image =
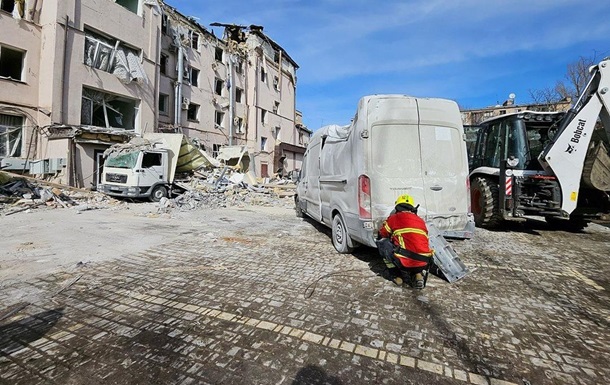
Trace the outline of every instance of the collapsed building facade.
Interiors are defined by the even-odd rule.
[[[246,147],[251,155],[251,166],[258,177],[267,177],[278,172],[298,169],[311,131],[302,125],[296,106],[296,71],[299,67],[282,48],[263,33],[262,28],[227,25],[222,38],[159,0],[72,0],[26,1],[0,0],[0,167],[9,171],[28,173],[71,186],[94,189],[100,182],[104,151],[112,145],[149,132],[182,132],[214,156],[222,146],[239,145]]]

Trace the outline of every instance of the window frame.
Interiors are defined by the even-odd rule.
[[[189,103],[189,105],[187,111],[187,120],[191,122],[199,122],[199,119],[200,105],[193,103]],[[193,118],[193,114],[194,112],[194,116]]]
[[[12,72],[12,70],[7,71],[7,75],[7,76],[0,74],[0,79],[4,79],[9,80],[23,82],[25,81],[25,67],[26,57],[27,51],[21,50],[8,45],[0,44],[0,71],[2,71],[4,67],[2,60],[2,51],[9,51],[11,56],[19,54],[20,56],[20,63],[19,78],[13,78],[8,72]],[[4,55],[8,54],[5,52]]]

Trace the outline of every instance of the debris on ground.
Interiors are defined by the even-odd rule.
[[[251,205],[260,206],[293,207],[296,186],[292,180],[278,177],[272,178],[258,178],[251,172],[241,173],[231,166],[193,173],[175,184],[183,191],[176,191],[172,197],[161,199],[157,204],[159,214],[168,214],[174,211],[187,211],[205,208],[217,209],[227,207],[241,207]],[[36,209],[69,208],[77,214],[90,210],[113,208],[119,209],[132,203],[132,200],[120,200],[99,192],[81,189],[24,176],[0,171],[0,214],[5,216],[20,213],[27,213]]]

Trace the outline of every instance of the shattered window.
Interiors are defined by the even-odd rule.
[[[221,62],[222,62],[223,58],[223,49],[219,47],[216,47],[215,50],[215,60]]]
[[[224,82],[220,79],[216,78],[215,81],[215,93],[218,95],[222,95],[222,91],[224,84]]]
[[[192,48],[198,51],[199,49],[199,34],[193,31],[191,37],[191,48]]]
[[[267,122],[267,111],[265,110],[261,110],[261,122],[264,126]]]
[[[188,107],[187,115],[187,119],[190,121],[198,121],[199,108],[200,106],[196,104],[192,103],[190,103]]]
[[[169,18],[167,14],[163,14],[162,19],[162,23],[161,28],[162,34],[167,35],[169,22]]]
[[[199,74],[200,72],[199,70],[191,67],[190,70],[190,81],[192,86],[198,87]]]
[[[135,167],[138,159],[139,152],[131,152],[114,155],[109,155],[104,164],[104,167],[109,167],[130,169]]]
[[[239,88],[236,87],[235,96],[235,101],[238,103],[242,103],[242,101],[243,89]]]
[[[223,122],[224,118],[224,113],[220,111],[216,111],[215,114],[215,121],[216,127],[222,127]]]
[[[267,75],[265,69],[263,68],[261,68],[260,73],[260,78],[261,82],[266,83],[267,79]]]
[[[267,142],[267,138],[265,137],[261,137],[261,145],[260,149],[261,151],[265,151],[266,144]]]
[[[163,115],[168,115],[169,113],[169,95],[165,94],[159,94],[159,113]]]
[[[19,116],[0,114],[0,158],[5,157],[17,157],[21,156],[21,152],[24,117]]]
[[[162,155],[159,153],[153,153],[145,152],[143,155],[142,162],[142,166],[143,168],[147,168],[155,166],[161,166],[162,164]]]
[[[140,59],[140,51],[126,46],[116,39],[106,37],[85,28],[84,61],[86,65],[115,75],[125,84],[135,81],[147,82],[147,77]]]
[[[168,62],[169,58],[168,55],[162,53],[160,59],[160,73],[164,75],[167,75]]]
[[[4,46],[0,46],[0,77],[10,78],[16,80],[22,80],[24,63],[25,52],[17,50]]]
[[[86,88],[83,88],[81,111],[81,124],[109,128],[120,128],[132,131],[135,127],[135,120],[138,109],[135,100],[133,100],[107,93]]]

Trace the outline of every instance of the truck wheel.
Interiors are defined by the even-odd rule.
[[[345,224],[340,214],[336,214],[333,218],[332,229],[332,241],[335,248],[339,253],[343,254],[347,254],[353,252],[353,248],[348,245],[348,241],[349,237]]]
[[[482,177],[475,177],[471,182],[471,206],[476,225],[482,227],[496,227],[501,223],[502,219],[499,210],[499,193],[497,184],[493,183],[490,179]]]
[[[150,197],[150,201],[155,202],[159,202],[163,197],[167,197],[167,191],[166,187],[162,185],[157,185],[159,186],[154,187],[151,193]]]
[[[564,230],[574,232],[578,232],[583,230],[587,226],[589,222],[581,218],[575,218],[565,219],[560,217],[554,216],[545,216],[545,220],[552,229],[557,230]]]

